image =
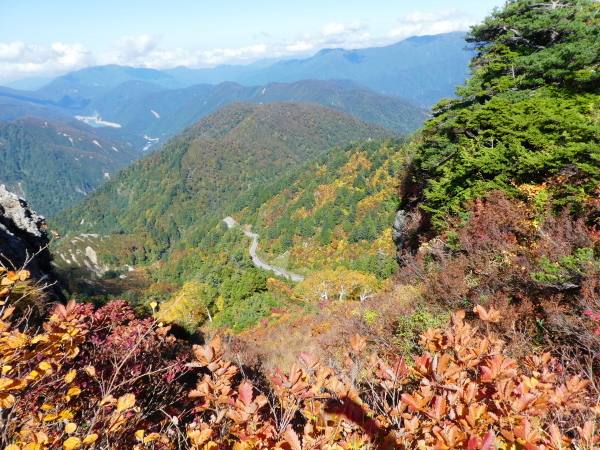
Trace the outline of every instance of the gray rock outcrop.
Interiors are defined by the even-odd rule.
[[[405,241],[408,236],[407,230],[410,218],[410,215],[403,210],[400,210],[396,213],[392,229],[392,238],[399,252],[402,249]]]
[[[26,269],[31,272],[31,276],[43,284],[52,285],[56,281],[52,273],[51,256],[48,246],[50,241],[45,230],[46,226],[45,218],[30,209],[26,201],[6,189],[4,185],[0,185],[0,264],[9,270],[16,269]],[[60,295],[58,287],[50,288],[55,294]]]

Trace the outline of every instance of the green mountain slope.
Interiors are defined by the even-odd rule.
[[[72,206],[107,180],[118,170],[136,160],[141,155],[133,147],[111,137],[111,133],[96,129],[80,123],[59,123],[35,117],[28,117],[12,122],[0,122],[0,182],[26,199],[39,213],[50,216],[54,215],[60,210]]]
[[[59,100],[48,99],[46,91],[24,92],[0,87],[0,120],[15,120],[27,115],[34,115],[55,120],[59,118],[85,117],[94,125],[93,117],[117,125],[120,132],[145,139],[139,148],[156,148],[183,129],[230,102],[243,101],[261,104],[283,101],[300,101],[317,103],[355,115],[363,120],[376,123],[407,134],[416,131],[429,115],[427,111],[405,100],[376,93],[351,81],[337,81],[303,80],[291,83],[271,83],[267,85],[246,87],[232,82],[224,82],[218,85],[201,84],[173,90],[155,82],[138,79],[131,79],[115,86],[108,84],[76,101],[67,96]]]
[[[251,226],[252,232],[260,234],[259,255],[276,266],[288,269],[296,273],[307,274],[317,271],[342,267],[387,278],[397,268],[391,234],[391,225],[398,204],[394,179],[405,163],[407,145],[401,140],[373,141],[332,148],[309,163],[277,178],[273,182],[261,184],[243,193],[221,209],[221,216],[230,215],[243,226]],[[216,260],[222,249],[219,245],[223,234],[219,226],[202,236],[190,235],[191,239],[200,239],[199,244],[179,246],[180,250],[170,258],[161,273],[165,279],[183,281],[199,273],[207,275],[206,262]]]
[[[329,148],[354,141],[400,136],[398,132],[361,121],[353,116],[312,103],[284,103],[269,104],[232,103],[210,115],[172,139],[159,151],[123,170],[72,210],[62,215],[56,225],[61,232],[68,231],[70,236],[82,233],[96,233],[114,235],[126,234],[138,242],[127,254],[127,262],[132,263],[154,261],[162,257],[180,241],[192,233],[197,237],[190,242],[194,246],[202,237],[207,225],[212,226],[223,218],[210,215],[254,186],[272,181],[286,171],[294,168],[314,158]]]

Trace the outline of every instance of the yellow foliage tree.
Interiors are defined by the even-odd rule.
[[[380,287],[380,282],[375,275],[369,274],[359,271],[339,267],[335,269],[328,269],[314,272],[298,285],[297,289],[299,294],[310,300],[318,301],[321,300],[342,300],[346,299],[363,301],[367,298],[371,297]]]
[[[168,301],[163,303],[156,314],[156,319],[167,322],[176,322],[190,332],[194,332],[198,325],[207,320],[211,320],[216,307],[215,303],[218,293],[216,289],[208,284],[194,281],[185,283],[181,289]]]

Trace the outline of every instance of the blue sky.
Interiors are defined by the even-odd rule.
[[[24,77],[53,76],[94,65],[116,64],[163,69],[183,65],[194,68],[209,67],[224,63],[245,64],[264,58],[303,57],[329,47],[358,48],[388,45],[414,35],[433,34],[468,29],[469,25],[478,23],[495,8],[505,3],[498,0],[462,0],[454,3],[438,0],[405,1],[371,0],[358,2],[350,0],[306,0],[289,2],[270,0],[172,0],[168,1],[116,0],[93,1],[81,0],[0,0],[0,82]]]

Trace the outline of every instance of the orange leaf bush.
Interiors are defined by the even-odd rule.
[[[157,327],[151,319],[136,319],[127,303],[118,301],[96,310],[89,305],[56,305],[41,329],[19,322],[11,323],[13,308],[0,304],[0,421],[0,448],[5,450],[38,449],[245,449],[286,449],[290,450],[371,448],[390,449],[486,449],[501,448],[543,450],[572,448],[599,449],[596,428],[600,411],[580,374],[570,374],[547,353],[518,358],[509,358],[505,342],[466,323],[464,311],[454,313],[449,329],[428,329],[419,342],[427,350],[409,366],[402,357],[392,360],[368,353],[369,342],[357,334],[350,341],[342,368],[334,371],[315,356],[305,353],[286,371],[276,368],[269,373],[252,372],[227,360],[220,338],[192,347],[170,335],[167,328]],[[502,318],[499,311],[476,305],[474,311],[484,323],[498,323]]]
[[[252,386],[246,379],[235,385],[238,369],[222,359],[223,351],[219,340],[214,340],[205,346],[196,348],[197,364],[210,370],[190,395],[199,399],[206,420],[199,420],[187,429],[193,448],[289,448],[293,449],[356,448],[371,445],[380,448],[417,449],[466,449],[521,448],[547,450],[566,448],[594,448],[599,439],[594,433],[597,408],[589,408],[593,403],[586,388],[588,381],[576,376],[566,376],[551,370],[555,362],[549,353],[530,356],[520,361],[507,357],[505,343],[497,338],[479,335],[478,330],[464,321],[465,313],[461,311],[453,315],[451,327],[446,331],[431,328],[422,336],[421,343],[428,351],[416,359],[413,367],[407,366],[401,358],[391,364],[373,355],[368,360],[361,356],[367,345],[359,336],[352,339],[345,371],[337,375],[312,355],[301,354],[302,366],[294,365],[286,373],[276,368],[264,390],[270,395],[254,394]],[[482,320],[494,322],[500,319],[498,311],[477,306],[475,310]],[[357,367],[363,376],[355,377]]]

